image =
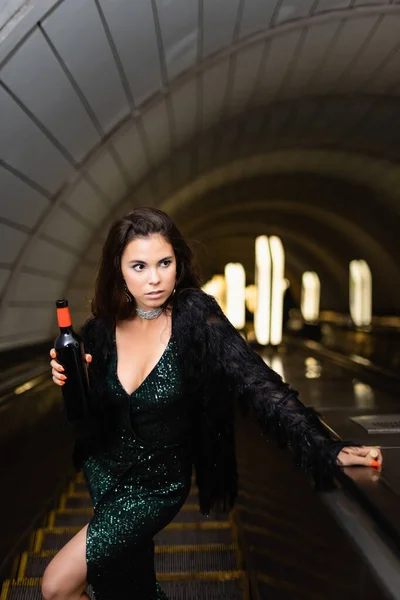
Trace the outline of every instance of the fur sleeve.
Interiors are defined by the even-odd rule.
[[[281,445],[288,446],[292,451],[297,465],[311,475],[318,488],[323,488],[331,485],[338,454],[343,447],[354,444],[333,439],[314,409],[303,405],[294,389],[283,381],[279,375],[266,365],[260,356],[254,352],[223,314],[217,303],[210,304],[206,327],[209,350],[214,353],[214,359],[222,378],[227,378],[235,387],[241,398],[252,405],[264,432],[273,435]]]

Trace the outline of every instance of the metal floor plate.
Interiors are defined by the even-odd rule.
[[[359,425],[370,434],[400,434],[400,414],[390,414],[388,415],[366,415],[354,417],[351,417],[350,420]]]

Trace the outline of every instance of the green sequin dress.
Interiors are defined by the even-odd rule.
[[[129,396],[117,377],[117,358],[115,342],[107,373],[107,385],[108,391],[121,408],[117,436],[112,444],[85,459],[83,468],[94,507],[94,514],[88,525],[86,545],[87,579],[92,586],[96,600],[158,600],[167,598],[156,581],[154,566],[154,547],[153,536],[166,526],[176,515],[185,501],[190,490],[192,462],[190,446],[192,420],[189,407],[181,392],[181,378],[174,341],[172,337],[160,360],[140,386]]]

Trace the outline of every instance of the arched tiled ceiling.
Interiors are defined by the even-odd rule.
[[[372,262],[376,310],[397,310],[400,303],[396,290],[399,282],[398,257],[394,250],[400,219],[399,174],[400,9],[399,2],[361,0],[168,0],[38,0],[34,2],[14,2],[17,12],[3,30],[0,102],[1,126],[0,305],[0,349],[47,338],[53,329],[53,299],[67,292],[79,317],[83,319],[105,230],[112,219],[138,203],[165,207],[188,234],[208,241],[209,251],[203,267],[210,272],[213,252],[222,265],[234,240],[251,273],[251,243],[257,233],[281,233],[288,251],[288,271],[297,283],[303,269],[314,264],[325,280],[325,302],[345,310],[344,280],[348,260],[356,253]],[[286,186],[272,190],[271,183],[276,175],[299,183],[298,197]],[[231,187],[243,190],[227,199],[224,195]],[[332,180],[337,181],[338,201],[332,196]],[[246,211],[246,202],[255,202],[253,213]],[[315,190],[304,184],[313,177]],[[218,210],[223,210],[224,223],[218,221]],[[334,234],[341,240],[336,248]]]

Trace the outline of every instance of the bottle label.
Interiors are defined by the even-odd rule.
[[[59,327],[68,327],[72,326],[72,322],[69,309],[70,308],[66,307],[64,308],[58,308],[57,311],[57,315],[58,323]]]

